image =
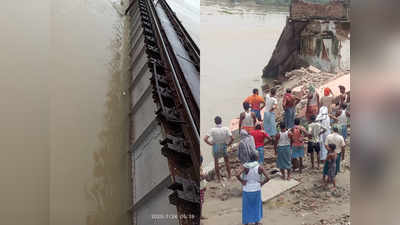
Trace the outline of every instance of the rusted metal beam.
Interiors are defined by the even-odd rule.
[[[200,158],[200,141],[199,137],[200,115],[199,106],[196,102],[194,94],[190,87],[179,62],[173,48],[158,17],[155,4],[152,0],[133,0],[125,13],[135,15],[136,21],[134,27],[140,26],[140,31],[133,31],[144,36],[144,45],[147,58],[146,68],[151,72],[152,76],[150,80],[152,88],[152,96],[157,108],[155,116],[162,129],[164,139],[159,143],[163,146],[159,151],[167,158],[172,184],[169,188],[174,192],[169,197],[171,204],[176,205],[178,218],[181,225],[200,224],[199,174]],[[186,62],[193,64],[199,73],[200,67],[200,51],[168,5],[164,0],[159,0],[157,10],[163,10],[183,46],[189,56]],[[136,207],[132,207],[133,214]],[[132,55],[138,54],[132,51]],[[139,41],[132,37],[137,43]],[[139,46],[143,46],[142,41]]]

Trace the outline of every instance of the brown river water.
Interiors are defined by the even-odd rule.
[[[128,98],[121,93],[127,88],[126,64],[123,62],[124,48],[121,43],[124,37],[123,21],[111,2],[106,0],[95,0],[11,1],[3,4],[0,19],[2,31],[0,38],[0,138],[0,177],[1,181],[0,202],[0,224],[14,225],[88,225],[129,224],[129,213],[130,185],[128,181]]]
[[[0,224],[14,225],[118,225],[130,224],[128,209],[131,197],[128,158],[128,118],[129,98],[122,93],[127,90],[127,69],[124,21],[110,0],[50,0],[36,1],[25,0],[15,1],[7,0],[2,4],[0,46],[0,177],[1,181],[0,202]],[[229,125],[230,120],[240,114],[242,100],[250,94],[252,88],[262,86],[261,72],[271,55],[285,23],[288,8],[260,5],[257,1],[201,0],[201,34],[199,25],[193,25],[183,22],[199,45],[201,38],[201,127],[202,137],[213,125],[214,115],[222,115],[224,125]],[[202,143],[201,150],[205,158],[205,167],[212,167],[211,149]],[[192,6],[176,13],[186,17],[197,7]],[[198,19],[190,19],[194,24],[199,23]]]
[[[289,6],[267,4],[262,0],[201,0],[201,49],[202,53],[201,62],[201,134],[203,138],[214,125],[214,118],[217,114],[222,117],[224,127],[228,125],[233,118],[238,118],[243,109],[242,104],[243,100],[252,93],[252,88],[261,88],[262,84],[269,81],[261,79],[263,69],[267,64],[273,52],[286,23],[286,19],[289,14]],[[204,167],[206,171],[213,169],[214,164],[210,147],[202,141],[201,146],[201,152],[204,158]],[[343,45],[343,68],[350,69],[350,41],[346,41]]]
[[[220,1],[210,0],[201,0],[201,36],[202,50],[201,65],[201,133],[203,137],[214,125],[214,118],[217,114],[222,117],[224,127],[228,126],[231,119],[238,117],[242,109],[242,102],[251,93],[253,88],[260,88],[263,82],[261,78],[263,67],[267,64],[284,27],[289,8],[261,4],[254,0],[238,1],[224,0]],[[212,169],[214,165],[210,147],[202,141],[201,149],[204,159],[204,167],[206,171]]]

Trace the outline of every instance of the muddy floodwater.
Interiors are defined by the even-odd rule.
[[[225,0],[221,1],[201,0],[201,34],[202,50],[201,67],[201,132],[203,137],[214,125],[213,119],[217,114],[223,118],[223,125],[228,126],[231,119],[238,117],[242,109],[242,102],[251,93],[253,88],[260,88],[262,81],[261,77],[263,68],[268,62],[283,29],[288,15],[288,7],[275,6],[262,4],[257,1],[231,1]],[[211,148],[202,141],[201,148],[204,159],[204,166],[206,170],[213,168],[213,161],[211,153]]]
[[[203,137],[215,125],[213,120],[216,115],[222,116],[223,126],[229,126],[230,119],[237,118],[242,110],[242,103],[247,96],[251,95],[253,87],[261,90],[262,84],[271,80],[262,80],[262,70],[267,64],[273,52],[286,23],[286,19],[289,14],[289,6],[267,4],[266,1],[252,0],[201,0],[201,40],[202,44],[201,73],[201,133]],[[342,41],[342,69],[350,69],[350,40]],[[211,169],[214,165],[210,147],[202,141],[201,146],[201,151],[204,157],[204,164],[205,170]]]
[[[53,1],[9,1],[3,4],[0,23],[2,29],[0,59],[0,176],[1,180],[0,207],[1,224],[14,225],[44,225],[48,224],[67,225],[122,225],[129,224],[130,185],[128,181],[128,97],[123,93],[127,88],[124,58],[123,33],[123,21],[110,0],[55,0]]]

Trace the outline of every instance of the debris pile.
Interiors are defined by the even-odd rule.
[[[322,182],[322,163],[320,170],[312,169],[307,156],[304,162],[306,167],[301,174],[297,172],[292,173],[290,177],[302,183],[297,186],[264,203],[264,209],[275,210],[283,210],[282,212],[295,214],[297,218],[317,218],[308,221],[316,221],[312,223],[301,223],[305,225],[350,225],[350,218],[349,214],[338,215],[331,211],[342,207],[346,207],[350,200],[350,184],[343,180],[344,176],[349,176],[349,172],[345,171],[349,168],[350,158],[350,148],[346,146],[346,155],[345,159],[341,164],[341,171],[338,175],[337,185],[336,189],[326,189]],[[222,179],[221,183],[210,181],[207,186],[206,197],[206,203],[210,199],[217,199],[228,203],[225,204],[231,204],[231,198],[240,198],[242,193],[242,187],[239,181],[234,176],[230,180],[226,178],[225,166],[220,164]],[[234,169],[239,169],[240,164],[237,158],[237,150],[228,152],[232,167],[232,175],[235,175]],[[271,174],[270,178],[281,175],[274,167],[276,163],[270,162],[266,162],[263,167]],[[225,212],[217,212],[220,216],[225,215]],[[225,210],[233,210],[232,206]],[[240,206],[234,206],[240,208]]]
[[[303,187],[293,190],[289,192],[290,196],[294,201],[290,208],[293,212],[298,213],[303,213],[309,211],[317,215],[318,215],[317,209],[320,209],[324,207],[330,207],[327,205],[332,204],[342,204],[348,201],[349,197],[349,190],[343,187],[338,187],[333,191],[325,190],[322,185],[314,184],[312,188],[307,188]]]
[[[341,216],[333,219],[322,219],[318,222],[313,224],[303,224],[306,225],[350,225],[350,216],[349,214],[345,214]]]
[[[301,99],[300,103],[297,105],[296,109],[297,115],[304,115],[304,109],[307,103],[308,87],[312,85],[317,88],[332,80],[349,73],[350,72],[344,71],[346,72],[332,73],[324,72],[313,66],[309,66],[308,68],[302,68],[294,70],[287,72],[284,76],[286,80],[286,85],[282,85],[282,81],[274,80],[270,84],[266,84],[263,88],[264,92],[268,92],[269,88],[275,87],[277,90],[278,108],[276,112],[276,117],[277,121],[283,120],[283,114],[282,101],[286,88],[292,89],[292,93]]]
[[[347,17],[347,13],[346,6],[343,1],[331,1],[326,4],[322,4],[303,1],[293,1],[291,7],[290,18],[295,19],[319,18],[331,18],[342,19]]]

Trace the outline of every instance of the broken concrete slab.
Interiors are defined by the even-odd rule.
[[[300,184],[301,183],[293,179],[289,180],[283,180],[279,177],[272,179],[263,186],[261,190],[262,194],[262,201],[263,203],[268,201],[284,192],[289,190]]]
[[[323,90],[326,88],[330,88],[335,96],[338,96],[340,93],[340,91],[338,87],[340,85],[344,86],[346,88],[346,92],[350,91],[351,88],[350,83],[350,73],[349,73],[333,79],[324,84],[318,88],[317,87],[317,91],[320,95],[321,97],[323,94]]]
[[[304,85],[300,85],[302,86],[298,86],[292,89],[292,94],[301,99],[305,96],[305,92],[304,89],[305,89]]]
[[[319,73],[322,71],[317,68],[311,65],[306,69],[310,72],[313,73]]]

